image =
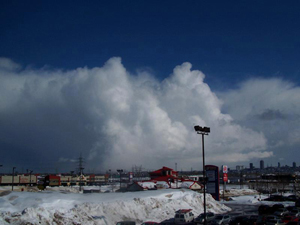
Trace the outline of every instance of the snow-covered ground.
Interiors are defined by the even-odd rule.
[[[74,224],[95,225],[102,224],[113,225],[122,220],[133,220],[140,224],[145,221],[152,221],[159,222],[174,217],[175,211],[179,209],[193,209],[193,212],[196,216],[203,212],[203,195],[188,189],[165,189],[152,191],[130,192],[115,192],[116,186],[102,186],[100,187],[84,187],[87,189],[100,190],[102,193],[89,193],[87,194],[79,193],[79,187],[62,187],[48,188],[44,191],[36,192],[15,191],[11,192],[9,187],[0,189],[0,220],[0,224],[33,224],[65,224],[63,225]],[[268,197],[250,189],[233,189],[226,189],[226,195],[231,196],[231,201],[225,203],[226,205],[235,204],[274,204],[274,202],[265,202],[260,200]],[[223,204],[223,199],[219,202],[216,201],[207,193],[207,211],[218,213],[224,213],[232,210]],[[288,206],[291,203],[285,202]]]
[[[40,192],[12,192],[4,196],[0,197],[0,224],[82,224],[89,225],[103,224],[114,225],[117,221],[128,220],[133,220],[140,224],[144,221],[152,221],[159,222],[174,217],[176,209],[193,209],[194,214],[197,215],[203,212],[203,195],[188,189],[167,189],[151,191],[133,192],[120,193],[116,192],[104,193],[89,193],[89,194],[75,193],[76,189],[69,191],[57,188],[57,190],[48,190]],[[231,209],[221,203],[216,201],[209,195],[207,195],[207,210],[216,213],[223,213]]]

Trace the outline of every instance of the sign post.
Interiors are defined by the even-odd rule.
[[[225,193],[226,187],[226,183],[228,180],[228,173],[227,175],[228,171],[228,167],[225,165],[222,166],[223,170],[223,202],[225,199]]]

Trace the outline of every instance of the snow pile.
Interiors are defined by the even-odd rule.
[[[182,188],[189,188],[192,184],[193,186],[194,182],[188,181],[184,182],[182,182],[181,185]]]
[[[152,182],[138,182],[138,184],[142,187],[146,189],[153,189],[157,188],[156,185],[156,183]]]
[[[227,203],[227,204],[239,202],[237,203],[242,204],[262,204],[260,196],[254,195],[246,195],[242,196],[232,197],[230,202]]]
[[[70,192],[73,193],[81,193],[80,188],[83,190],[92,190],[102,192],[115,192],[120,189],[120,186],[118,185],[111,185],[93,186],[83,186],[81,187],[77,185],[73,185],[75,186],[69,186],[63,187],[65,186],[53,187],[46,187],[45,191],[50,191],[66,193]]]
[[[175,211],[179,209],[191,208],[196,216],[203,212],[203,195],[199,193],[189,190],[174,190],[168,189],[164,190],[135,192],[119,193],[98,193],[82,194],[67,192],[59,192],[47,191],[35,193],[29,192],[13,192],[0,198],[0,224],[79,224],[94,225],[103,224],[114,225],[117,221],[128,220],[134,220],[139,224],[148,220],[159,222],[174,217]],[[208,193],[207,198],[207,211],[218,213],[223,213],[231,209],[216,201]]]
[[[259,194],[256,190],[250,189],[226,189],[224,194],[228,197],[233,196],[238,196],[251,195],[255,195]],[[223,194],[223,190],[220,190],[220,196],[224,195]]]
[[[158,188],[167,188],[165,189],[169,188],[169,184],[167,182],[163,181],[157,181],[157,183],[156,183]]]

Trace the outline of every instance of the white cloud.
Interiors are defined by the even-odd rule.
[[[204,81],[205,76],[201,71],[191,70],[191,63],[184,63],[174,69],[173,74],[162,82],[157,81],[149,72],[143,72],[133,75],[128,73],[122,64],[120,58],[112,58],[102,67],[89,69],[84,67],[69,71],[57,71],[27,69],[7,75],[0,71],[0,118],[1,122],[0,133],[3,137],[0,142],[7,149],[13,146],[18,152],[26,149],[26,153],[34,157],[50,157],[58,159],[75,158],[81,153],[88,160],[86,167],[107,169],[122,168],[130,169],[134,165],[143,165],[144,168],[155,169],[164,165],[173,167],[177,161],[179,168],[187,169],[192,168],[200,169],[201,155],[201,137],[194,132],[193,125],[211,126],[211,134],[205,137],[205,145],[208,164],[222,164],[230,162],[248,161],[252,159],[271,156],[272,152],[266,151],[267,142],[262,132],[238,125],[230,114],[225,114],[221,112],[222,102]],[[14,143],[9,142],[14,138]]]
[[[300,121],[300,88],[292,83],[278,78],[264,79],[251,79],[241,84],[238,89],[219,94],[224,102],[223,109],[242,125],[255,130],[263,132],[268,141],[268,149],[274,152],[274,156],[277,158],[288,156],[285,160],[288,165],[295,160],[295,156],[292,152],[296,153],[299,148],[300,135],[298,125]]]
[[[18,64],[14,62],[10,59],[2,57],[0,57],[0,68],[2,72],[4,71],[8,72],[9,71],[13,71],[21,69],[21,66]]]

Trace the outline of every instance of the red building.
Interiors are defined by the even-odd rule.
[[[52,175],[47,175],[45,178],[45,186],[60,186],[61,184],[60,176]]]
[[[185,187],[191,189],[198,190],[202,189],[202,185],[199,183],[195,181],[188,178],[188,179],[181,177],[179,179],[178,172],[173,170],[173,169],[167,167],[163,167],[160,169],[149,173],[150,177],[150,181],[155,182],[159,187],[159,182],[161,181],[166,182],[170,189],[171,188],[180,188]]]
[[[178,179],[178,172],[173,170],[173,169],[167,167],[163,167],[160,169],[149,173],[150,177],[151,180],[164,181],[169,182],[167,183],[171,182],[173,183],[173,182]]]
[[[149,173],[151,180],[166,181],[168,181],[178,179],[178,172],[173,170],[173,169],[163,166],[165,167],[162,168]]]

